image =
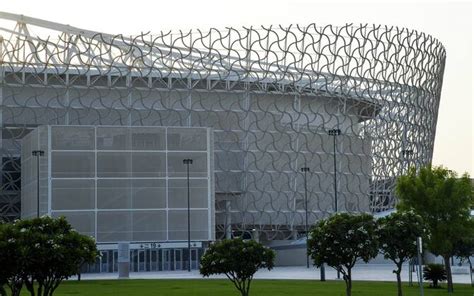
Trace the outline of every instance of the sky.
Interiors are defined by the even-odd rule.
[[[346,23],[368,23],[399,26],[418,30],[430,34],[442,42],[447,52],[447,58],[437,128],[433,160],[433,165],[443,165],[459,173],[467,172],[474,178],[474,154],[473,51],[473,5],[472,1],[376,1],[370,2],[348,1],[270,0],[243,0],[235,1],[217,0],[200,0],[158,1],[146,0],[134,1],[86,0],[76,1],[54,0],[0,0],[0,10],[57,22],[91,30],[109,33],[133,35],[143,32],[159,33],[161,31],[187,29],[234,26],[284,25],[295,24],[305,25],[310,23],[342,25]]]

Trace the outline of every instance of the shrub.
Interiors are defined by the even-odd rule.
[[[423,269],[423,277],[424,279],[432,282],[433,283],[429,286],[433,288],[437,288],[439,287],[438,282],[446,281],[447,277],[446,270],[442,264],[427,264]]]

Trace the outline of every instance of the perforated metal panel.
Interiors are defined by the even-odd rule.
[[[305,194],[300,167],[308,167],[309,224],[335,213],[335,191],[339,200],[338,211],[379,211],[393,208],[396,202],[393,192],[395,178],[411,165],[421,166],[431,162],[445,59],[445,49],[439,41],[423,33],[402,28],[371,25],[317,26],[278,26],[216,29],[154,35],[144,34],[130,38],[42,23],[52,37],[31,35],[35,27],[23,16],[12,39],[2,39],[2,83],[3,105],[2,114],[3,134],[8,135],[7,127],[23,129],[46,124],[134,126],[213,127],[214,133],[217,237],[224,237],[229,227],[238,232],[255,229],[267,240],[290,238],[303,229],[304,212],[301,206]],[[131,144],[118,128],[98,137],[97,146],[101,149],[124,149]],[[24,133],[19,131],[3,142],[4,147],[17,147],[3,150],[6,159],[11,160]],[[191,133],[181,137],[170,136],[170,146],[181,142],[196,148],[202,144],[198,135]],[[178,161],[183,157],[178,151],[167,160],[168,171],[175,177],[182,177],[184,172]],[[191,168],[194,178],[206,171],[206,160],[195,152],[196,164]],[[342,134],[335,138],[328,135],[329,129],[340,129]],[[333,179],[333,171],[337,172],[336,190]],[[337,158],[335,169],[333,162],[334,154]]]
[[[183,158],[193,158],[194,162],[190,167],[190,197],[191,227],[193,240],[211,240],[215,238],[214,217],[214,195],[212,179],[213,164],[209,161],[212,153],[211,131],[207,128],[111,127],[44,126],[34,130],[23,139],[23,167],[25,174],[22,196],[23,208],[22,217],[27,218],[36,215],[36,159],[27,153],[27,148],[43,149],[46,155],[41,158],[43,167],[40,171],[41,193],[41,214],[49,214],[53,216],[65,216],[78,231],[95,236],[99,243],[110,243],[120,241],[174,241],[187,239],[187,174],[186,167],[183,163]],[[167,150],[170,138],[174,139],[171,150]]]

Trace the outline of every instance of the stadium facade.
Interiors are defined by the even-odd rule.
[[[1,216],[8,219],[31,216],[36,187],[21,181],[29,152],[26,145],[32,132],[45,141],[46,156],[39,159],[46,172],[40,180],[40,196],[44,200],[42,213],[54,215],[53,195],[55,179],[51,154],[55,151],[53,130],[84,127],[90,131],[113,128],[117,134],[135,131],[139,138],[146,137],[146,131],[153,128],[190,130],[203,128],[209,131],[208,161],[212,159],[205,175],[210,184],[208,209],[212,212],[213,233],[195,243],[238,235],[249,236],[267,243],[280,240],[296,239],[305,231],[306,213],[310,224],[337,211],[360,212],[377,212],[393,208],[396,202],[393,190],[395,178],[410,166],[421,166],[431,162],[445,61],[445,49],[439,41],[426,34],[402,28],[370,25],[319,26],[315,24],[304,26],[280,26],[215,29],[128,36],[100,33],[42,20],[0,12],[0,111],[2,166]],[[182,191],[169,192],[173,177],[171,171],[151,168],[149,173],[167,189],[166,201],[181,198]],[[95,175],[86,176],[93,181],[91,216],[98,222],[101,185],[97,182],[100,173],[96,167]],[[130,241],[137,244],[179,244],[180,238],[173,240],[168,232],[165,237],[130,236]],[[125,184],[142,183],[151,176],[135,174],[131,165],[118,177]],[[121,196],[110,189],[110,202],[126,212],[133,203],[133,193],[128,204],[112,200]],[[101,139],[96,134],[90,154],[100,155],[99,141],[123,141],[118,138]],[[190,143],[186,131],[176,142]],[[155,253],[154,257],[181,256],[174,254]],[[80,140],[67,149],[82,150],[73,145],[85,145]],[[183,144],[182,151],[190,153],[197,152]],[[75,169],[72,165],[63,167],[63,174]],[[34,163],[29,162],[30,178],[34,173]],[[159,185],[142,185],[153,191]],[[100,241],[98,232],[83,231],[94,235]],[[153,258],[149,249],[143,258]],[[117,223],[134,220],[117,218]],[[176,219],[175,223],[186,223],[185,219]],[[167,154],[167,147],[156,150]],[[141,267],[154,269],[150,263]],[[113,251],[108,260],[115,260]],[[158,209],[171,210],[167,205]]]

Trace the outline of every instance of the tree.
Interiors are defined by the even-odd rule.
[[[15,258],[16,252],[16,248],[12,242],[11,228],[8,224],[4,224],[0,222],[0,275],[0,295],[5,296],[7,295],[6,291],[4,287],[8,282],[9,278],[16,272],[14,270],[16,266],[12,260],[11,253]]]
[[[235,239],[226,239],[213,243],[205,253],[201,259],[200,272],[203,276],[209,276],[213,274],[225,274],[228,278],[240,292],[242,296],[248,296],[251,282],[255,273],[262,268],[272,269],[274,265],[274,259],[275,255],[272,250],[253,240],[245,241],[239,238]]]
[[[447,273],[448,292],[453,292],[453,286],[451,268],[449,259],[454,255],[454,244],[471,231],[472,224],[470,222],[470,207],[473,203],[473,192],[469,177],[466,173],[459,179],[454,172],[442,167],[435,167],[427,166],[420,169],[418,173],[415,168],[411,168],[406,175],[399,177],[396,187],[396,193],[400,201],[398,206],[400,210],[412,210],[421,216],[430,234],[428,238],[427,245],[429,250],[436,255],[442,255]]]
[[[346,284],[346,295],[350,296],[352,289],[352,270],[357,260],[361,259],[365,262],[367,262],[378,254],[378,243],[376,237],[376,224],[372,216],[367,214],[354,215],[346,213],[340,213],[321,221],[311,229],[308,244],[308,253],[311,257],[315,265],[319,267],[325,263],[334,268],[341,273]]]
[[[438,282],[443,281],[445,281],[447,278],[446,270],[442,264],[427,264],[423,269],[423,278],[432,282],[433,283],[429,286],[433,288],[438,288]]]
[[[23,284],[22,279],[18,275],[20,274],[22,257],[21,256],[21,247],[18,240],[19,234],[16,227],[12,224],[4,224],[0,223],[0,295],[7,295],[4,287],[5,285],[9,286],[12,296],[19,296]]]
[[[25,285],[32,296],[51,296],[62,281],[73,275],[77,274],[82,263],[94,263],[98,253],[94,239],[80,234],[71,228],[70,224],[62,217],[55,219],[48,217],[42,217],[29,220],[23,220],[16,223],[20,233],[19,242],[24,251],[22,255],[25,260],[21,271],[21,275]]]
[[[473,264],[470,258],[474,256],[474,233],[473,235],[467,236],[461,239],[462,240],[455,244],[455,250],[454,252],[455,256],[461,260],[461,262],[465,261],[468,262],[469,266],[469,270],[471,281],[471,286],[473,286],[474,287],[473,275],[472,270],[473,272]]]
[[[398,296],[402,296],[401,274],[403,263],[416,256],[417,254],[417,248],[416,241],[418,236],[424,236],[424,229],[423,222],[420,216],[411,211],[409,212],[397,212],[385,217],[379,219],[378,222],[377,236],[379,240],[380,248],[384,255],[385,259],[389,259],[394,262],[397,268],[393,271],[397,277]]]

